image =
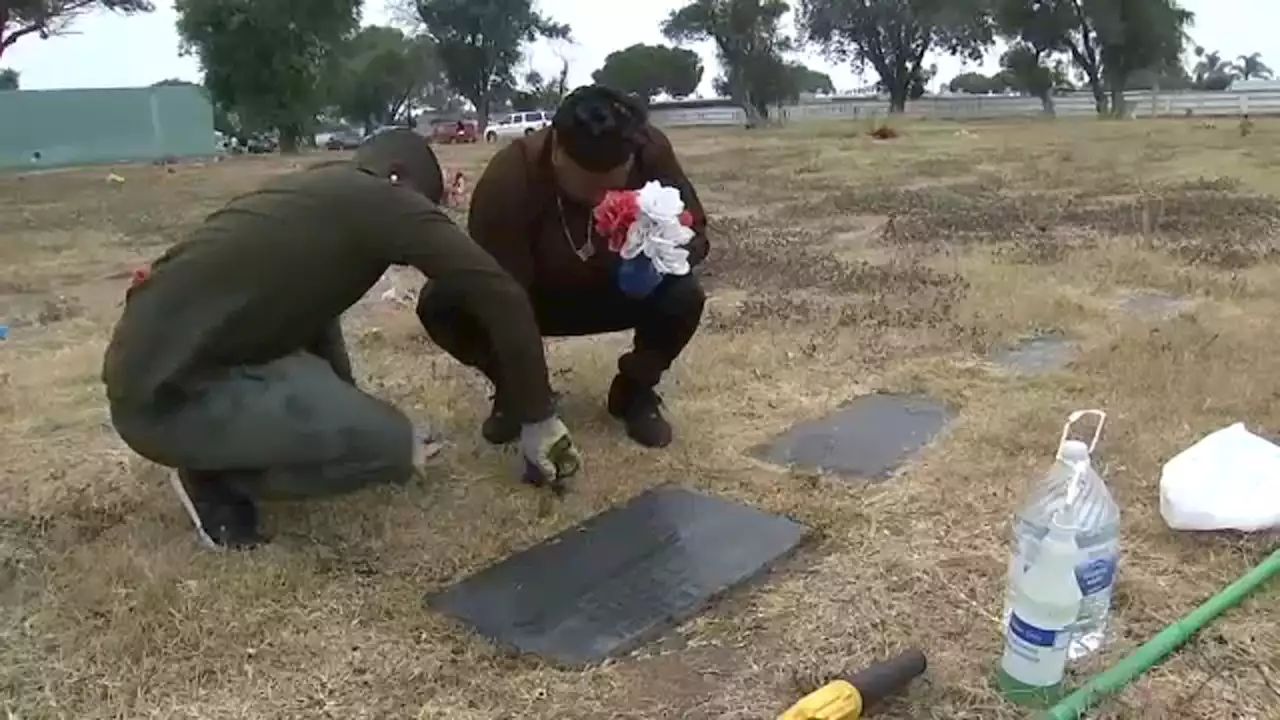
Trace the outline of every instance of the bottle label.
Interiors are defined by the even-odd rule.
[[[1050,687],[1061,682],[1065,673],[1070,632],[1064,628],[1042,628],[1024,620],[1014,611],[1007,626],[1005,648],[1001,663],[1003,670],[1016,681],[1035,687]]]
[[[1092,559],[1082,563],[1076,567],[1076,576],[1082,594],[1087,597],[1101,592],[1110,588],[1114,582],[1117,564],[1114,556],[1109,555]]]

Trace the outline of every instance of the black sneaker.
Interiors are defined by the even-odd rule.
[[[170,482],[196,528],[199,541],[206,547],[214,550],[247,549],[261,544],[266,541],[258,531],[258,515],[256,507],[252,500],[230,489],[213,477],[200,473],[180,470],[170,474]]]
[[[519,423],[511,419],[499,408],[496,392],[492,399],[492,406],[491,413],[482,424],[481,431],[482,437],[488,442],[494,445],[504,445],[513,442],[519,438],[521,427]],[[560,393],[552,392],[552,402],[557,410],[561,397]]]
[[[609,391],[607,405],[609,414],[624,421],[628,436],[641,445],[651,448],[663,448],[670,444],[673,438],[673,429],[661,412],[662,399],[652,388],[638,384],[620,375],[615,377]]]

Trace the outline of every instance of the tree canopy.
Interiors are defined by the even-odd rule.
[[[603,66],[593,74],[593,81],[647,99],[663,94],[676,98],[682,98],[693,94],[701,82],[704,71],[703,63],[696,52],[687,49],[656,45],[636,44],[627,48],[610,53],[606,58]]]
[[[154,4],[149,0],[3,0],[0,4],[0,56],[22,38],[33,35],[46,39],[67,32],[72,23],[80,16],[95,11],[112,11],[127,14],[154,11]]]
[[[1240,55],[1235,62],[1228,62],[1220,52],[1207,50],[1201,46],[1196,46],[1193,51],[1196,61],[1189,75],[1181,68],[1189,86],[1200,90],[1219,91],[1229,89],[1236,80],[1269,79],[1275,77],[1272,71],[1262,60],[1261,54],[1257,52]]]
[[[1214,51],[1206,51],[1202,46],[1196,46],[1194,50],[1194,56],[1198,59],[1192,69],[1192,82],[1197,89],[1206,90],[1226,90],[1237,78],[1237,69],[1230,63],[1225,60],[1220,52]]]
[[[819,46],[830,59],[851,63],[857,71],[869,67],[877,73],[880,85],[889,95],[891,112],[903,112],[907,100],[922,93],[930,72],[924,61],[931,51],[959,55],[977,61],[993,40],[993,30],[986,0],[801,0],[798,23],[805,39]]]
[[[716,83],[719,91],[731,98],[747,112],[749,126],[758,126],[768,118],[768,107],[791,96],[793,73],[784,59],[784,54],[794,49],[794,41],[781,30],[781,21],[790,10],[790,5],[782,0],[693,0],[672,12],[663,24],[662,31],[667,38],[677,43],[712,41],[725,74]]]
[[[995,0],[995,20],[1002,35],[1029,48],[1042,58],[1061,52],[1085,75],[1099,113],[1124,113],[1123,93],[1135,75],[1150,73],[1157,78],[1180,66],[1186,31],[1195,17],[1172,0]]]
[[[546,78],[536,70],[531,70],[526,73],[520,86],[509,93],[508,101],[513,111],[555,110],[568,91],[568,79],[569,65],[566,60],[562,60],[560,73],[552,78]]]
[[[450,87],[473,104],[482,127],[486,122],[493,101],[516,90],[515,68],[521,60],[524,47],[540,37],[568,39],[570,35],[569,26],[556,22],[536,11],[531,0],[415,0],[415,9],[426,33],[435,44],[437,56]]]
[[[800,63],[791,63],[790,67],[795,87],[799,93],[822,94],[827,95],[834,94],[835,90],[834,85],[829,75],[812,69]]]
[[[954,93],[969,94],[996,94],[1003,93],[1012,89],[1011,78],[1004,72],[988,75],[979,72],[969,71],[957,75],[948,82],[947,89]]]
[[[816,94],[834,94],[834,86],[829,75],[814,70],[798,62],[784,61],[777,68],[778,72],[767,76],[767,84],[762,83],[764,91],[773,103],[796,103],[800,101],[800,96],[805,93]],[[722,76],[713,80],[713,88],[718,94],[729,95],[730,89],[726,78]]]
[[[325,101],[324,73],[334,67],[335,50],[357,26],[360,0],[259,0],[249,3],[238,0],[175,0],[179,32],[187,52],[196,53],[205,72],[205,83],[215,104],[227,110],[234,109],[240,120],[256,129],[274,129],[279,133],[282,150],[293,150]]]
[[[1272,79],[1274,75],[1273,71],[1262,61],[1260,52],[1254,52],[1247,55],[1239,55],[1237,62],[1232,65],[1234,70],[1241,80],[1260,79]]]
[[[429,105],[440,107],[448,104],[450,94],[431,41],[427,36],[408,36],[400,29],[384,26],[366,26],[342,43],[333,59],[333,70],[328,77],[329,99],[339,117],[363,126],[368,133],[378,126],[411,120],[414,105]]]
[[[0,90],[18,90],[20,87],[20,72],[9,68],[0,68]]]
[[[1001,55],[1000,62],[1002,71],[998,76],[1017,92],[1040,99],[1045,114],[1051,115],[1055,113],[1053,98],[1055,90],[1069,85],[1068,72],[1065,62],[1055,61],[1049,64],[1046,57],[1048,51],[1034,46],[1028,43],[1022,42],[1014,44]]]

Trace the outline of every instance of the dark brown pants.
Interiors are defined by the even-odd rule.
[[[585,336],[628,330],[635,330],[633,349],[619,358],[618,367],[621,375],[646,387],[654,386],[692,339],[700,323],[706,299],[697,277],[692,275],[667,277],[651,295],[639,300],[627,297],[612,284],[595,289],[566,291],[535,288],[529,295],[543,337]],[[498,376],[489,340],[478,322],[462,308],[458,299],[428,283],[420,294],[416,312],[431,339],[452,356],[464,364],[478,369],[492,379]]]

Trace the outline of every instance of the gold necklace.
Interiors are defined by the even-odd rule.
[[[580,247],[574,242],[568,227],[562,199],[558,192],[556,197],[560,222],[564,239],[573,252],[577,255],[582,262],[588,262],[595,253],[595,247],[592,241],[592,214],[588,213],[585,228],[585,244]]]

